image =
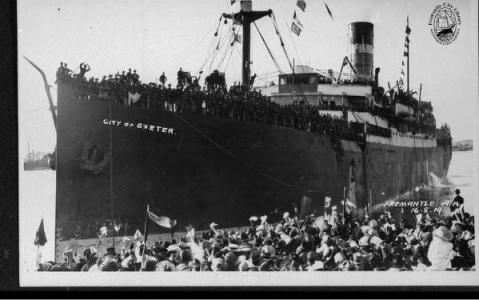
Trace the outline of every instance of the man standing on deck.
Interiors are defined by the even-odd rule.
[[[163,72],[159,79],[160,83],[161,83],[163,88],[165,87],[165,85],[167,78],[164,72]]]
[[[458,221],[462,222],[464,219],[464,199],[460,194],[460,190],[456,188],[455,192],[456,196],[454,197],[453,201],[450,205],[450,209],[453,214],[453,218],[454,216]]]

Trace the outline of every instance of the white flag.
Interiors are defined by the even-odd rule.
[[[176,224],[176,220],[172,220],[168,217],[164,216],[158,216],[152,212],[148,210],[147,213],[150,219],[154,222],[160,226],[167,228],[171,228]]]

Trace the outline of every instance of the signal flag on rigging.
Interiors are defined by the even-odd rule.
[[[295,10],[293,17],[293,21],[297,23],[297,25],[298,25],[302,28],[303,26],[301,22],[299,20],[297,16],[296,12]]]
[[[332,20],[334,20],[333,16],[331,11],[325,1],[324,3],[328,13]]]
[[[303,0],[297,0],[297,5],[304,13],[306,6],[306,2]]]
[[[291,27],[291,31],[297,35],[298,36],[300,35],[302,30],[300,26],[298,25],[293,21]]]

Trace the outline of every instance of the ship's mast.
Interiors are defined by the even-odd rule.
[[[243,42],[242,51],[243,51],[242,58],[242,81],[243,85],[249,87],[250,77],[250,65],[251,63],[250,58],[251,36],[251,23],[265,16],[269,16],[272,14],[272,10],[262,11],[252,11],[252,0],[241,0],[240,5],[240,11],[236,13],[232,14],[223,13],[223,17],[234,20],[232,21],[238,23],[242,24],[243,31],[242,44]]]
[[[407,54],[406,61],[407,59],[407,91],[409,94],[410,88],[409,90],[410,84],[409,86],[410,78],[410,73],[409,75],[410,69],[410,50],[409,43],[411,42],[407,42],[406,44]],[[409,28],[409,19],[407,16],[407,28]],[[408,35],[409,37],[409,34]]]

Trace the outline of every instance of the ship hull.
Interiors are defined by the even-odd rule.
[[[311,211],[323,212],[325,197],[332,197],[332,205],[338,205],[345,196],[351,199],[358,209],[373,209],[376,204],[399,195],[422,183],[427,183],[429,171],[440,177],[446,176],[451,154],[450,146],[439,146],[420,149],[374,143],[367,143],[361,147],[355,142],[343,140],[323,134],[192,113],[179,114],[158,109],[144,109],[98,100],[76,100],[69,84],[59,84],[58,89],[57,179],[56,223],[67,236],[71,235],[76,224],[113,217],[127,220],[130,231],[142,227],[147,203],[158,214],[176,219],[181,227],[190,224],[198,228],[205,228],[213,221],[225,227],[245,224],[250,216],[291,211],[296,207],[300,210],[303,196],[311,198]],[[94,171],[84,167],[87,159],[95,166]],[[111,158],[103,155],[111,151]],[[96,158],[91,150],[96,149]]]

